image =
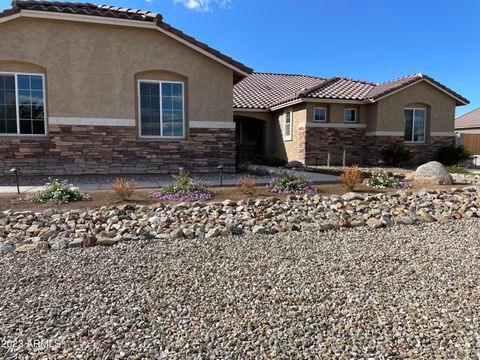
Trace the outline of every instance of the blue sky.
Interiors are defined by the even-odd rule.
[[[165,21],[258,71],[288,73],[298,73],[329,77],[337,75],[379,82],[414,73],[423,72],[455,90],[470,100],[471,105],[457,108],[457,114],[461,114],[480,106],[480,26],[478,22],[480,11],[480,0],[474,0],[265,0],[104,0],[109,4],[154,11],[162,14]],[[0,0],[2,8],[9,7],[9,1]]]

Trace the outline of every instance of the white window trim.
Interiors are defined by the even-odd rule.
[[[357,123],[357,109],[355,108],[345,108],[344,111],[344,123],[351,124]],[[354,121],[347,121],[346,116],[347,111],[354,111]]]
[[[418,141],[410,140],[408,141],[404,140],[404,143],[411,144],[422,144],[426,142],[426,128],[427,116],[427,112],[426,108],[404,108],[404,114],[403,112],[404,118],[404,123],[403,136],[405,139],[405,110],[413,110],[412,129],[413,130],[412,135],[412,139],[414,135],[415,123],[415,110],[423,110],[425,114],[424,121],[424,132],[423,141]]]
[[[48,118],[47,114],[46,93],[45,82],[45,78],[44,74],[38,73],[13,72],[0,71],[0,75],[15,75],[15,83],[16,113],[17,129],[17,133],[0,133],[0,137],[44,137],[48,136],[48,124],[47,120]],[[18,98],[18,75],[22,75],[41,76],[42,80],[43,94],[44,120],[44,134],[24,134],[20,133],[19,105]]]
[[[328,121],[327,114],[327,108],[325,107],[314,107],[313,117],[313,121],[317,123],[326,123]],[[325,112],[325,120],[316,120],[315,117],[315,113],[317,109],[323,109]]]
[[[176,81],[159,80],[155,80],[139,79],[137,85],[138,107],[138,132],[139,138],[146,139],[185,139],[186,118],[185,113],[185,86],[184,82]],[[161,135],[163,132],[163,123],[162,94],[161,89],[163,83],[174,84],[182,84],[182,113],[183,119],[182,136],[167,136],[159,135],[161,136],[146,135],[142,135],[141,128],[141,103],[140,84],[142,83],[154,83],[159,84],[160,108],[160,120],[161,122],[160,127]]]
[[[287,111],[285,112],[284,113],[284,128],[283,130],[284,134],[283,139],[287,141],[291,141],[292,139],[292,134],[293,128],[292,124],[293,120],[293,112],[291,111]],[[290,114],[289,130],[289,135],[286,135],[287,123],[287,114]]]

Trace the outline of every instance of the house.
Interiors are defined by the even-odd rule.
[[[15,0],[11,8],[0,12],[0,167],[4,173],[15,166],[24,174],[119,174],[176,172],[180,166],[194,172],[214,171],[221,164],[225,171],[235,171],[236,143],[248,143],[258,155],[278,153],[286,159],[311,164],[331,157],[332,163],[340,162],[344,153],[349,163],[376,162],[380,157],[380,151],[391,143],[403,143],[413,149],[419,162],[432,158],[440,147],[454,142],[454,114],[456,106],[468,104],[466,99],[428,76],[418,74],[380,84],[338,77],[328,79],[310,76],[256,73],[251,69],[164,22],[162,16],[151,12],[86,3],[77,3]]]
[[[475,161],[477,165],[480,164],[480,107],[459,117],[455,121],[455,131],[462,136],[465,148],[475,155]]]
[[[454,123],[456,106],[468,104],[468,100],[427,75],[415,74],[383,83],[375,83],[341,77],[325,78],[303,75],[254,73],[234,86],[234,113],[237,130],[237,142],[253,145],[251,150],[260,155],[277,154],[290,161],[295,160],[308,164],[325,163],[329,157],[332,163],[341,163],[345,154],[347,163],[377,163],[381,158],[381,151],[391,144],[396,143],[404,144],[414,152],[414,162],[422,162],[435,158],[438,149],[446,145],[455,143]]]
[[[103,174],[160,173],[176,171],[180,165],[196,172],[211,171],[222,164],[226,171],[235,171],[235,128],[232,103],[233,85],[251,73],[251,69],[164,22],[161,15],[150,12],[84,3],[71,3],[18,0],[0,14],[0,167],[4,172],[15,166],[24,174],[54,174],[99,173]]]

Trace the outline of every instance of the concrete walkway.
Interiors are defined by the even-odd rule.
[[[338,176],[309,172],[286,170],[289,172],[293,172],[297,175],[304,176],[310,180],[315,184],[328,183],[334,183],[338,181]],[[84,191],[99,190],[111,190],[111,183],[104,179],[97,182],[81,183],[74,183],[74,185]],[[158,189],[166,185],[173,183],[173,178],[169,178],[156,181],[137,181],[137,189]],[[287,171],[284,169],[272,168],[272,174],[270,175],[259,176],[251,175],[256,179],[257,185],[267,185],[276,172]],[[236,186],[244,175],[240,173],[238,177],[232,177],[229,173],[223,180],[223,186]],[[20,193],[35,193],[42,189],[43,184],[39,183],[38,185],[32,186],[20,186]],[[220,187],[220,180],[219,176],[215,178],[210,174],[207,179],[200,176],[198,176],[199,179],[207,182],[212,187]],[[17,189],[16,186],[0,186],[0,193],[16,193]],[[197,178],[194,174],[193,178]],[[40,178],[38,182],[42,182]],[[57,177],[61,180],[63,178]],[[20,184],[22,182],[20,178]]]

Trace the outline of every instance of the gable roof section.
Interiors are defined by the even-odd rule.
[[[374,102],[421,81],[425,81],[455,99],[459,105],[469,104],[468,100],[435,80],[423,74],[416,74],[382,83],[377,83],[340,77],[326,79],[304,75],[269,74],[263,73],[254,73],[234,86],[234,108],[269,109],[277,109],[297,102],[313,100],[330,100],[350,102],[369,103]]]
[[[480,128],[480,108],[477,108],[459,117],[455,120],[455,128],[456,130],[472,128]]]
[[[146,23],[150,23],[154,25],[171,36],[178,38],[195,49],[202,51],[206,53],[218,61],[227,64],[243,76],[253,73],[252,69],[212,48],[205,44],[164,22],[162,15],[148,11],[144,11],[127,8],[123,8],[104,5],[98,5],[90,3],[64,2],[37,1],[27,0],[17,0],[12,2],[12,8],[0,12],[0,19],[23,12],[39,12],[89,16],[101,18],[131,20]]]
[[[309,88],[316,86],[325,81],[325,79],[307,75],[296,75],[268,73],[254,73],[234,86],[233,93],[234,97],[233,104],[235,108],[262,109],[269,109],[279,103],[288,101],[297,98],[299,94]]]
[[[367,94],[367,98],[372,101],[376,101],[393,93],[401,90],[409,86],[421,81],[425,81],[430,84],[442,91],[448,95],[456,99],[458,105],[465,105],[469,103],[468,100],[444,85],[435,80],[427,75],[420,73],[418,73],[378,84]]]

